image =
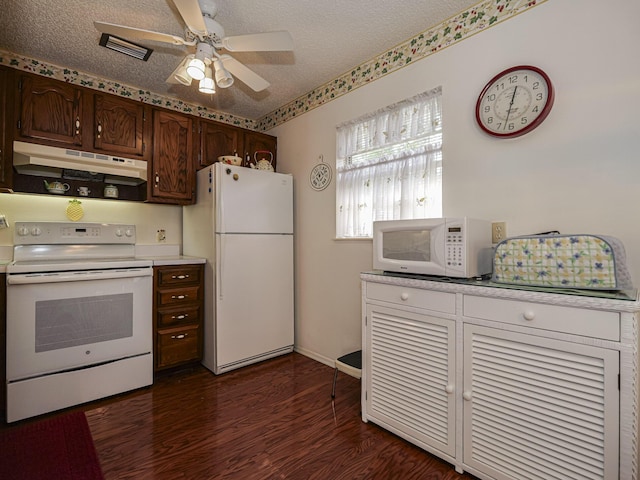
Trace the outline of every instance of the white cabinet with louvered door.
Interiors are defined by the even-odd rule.
[[[362,273],[363,348],[363,420],[373,422],[452,464],[458,473],[467,472],[483,480],[640,480],[640,297],[637,292],[583,292],[558,293],[500,287],[484,281],[439,281],[374,273]]]
[[[429,451],[455,457],[455,320],[441,317],[441,313],[416,307],[430,307],[435,310],[455,311],[455,295],[436,293],[430,296],[418,290],[369,284],[367,288],[369,303],[366,307],[364,359],[367,374],[363,377],[366,397],[363,415],[366,421],[370,420]]]
[[[463,461],[465,465],[499,480],[529,479],[534,480],[618,479],[618,461],[619,393],[618,389],[619,351],[479,326],[466,324],[464,328],[463,402]]]

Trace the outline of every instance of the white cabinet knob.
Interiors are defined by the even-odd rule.
[[[409,294],[405,292],[403,292],[400,297],[404,301],[408,300],[409,296]]]
[[[472,399],[472,393],[469,391],[465,391],[463,394],[463,396],[464,400],[469,401]]]
[[[535,318],[535,314],[533,311],[527,310],[529,311],[525,311],[523,314],[524,319],[530,321],[534,319]]]
[[[455,390],[454,389],[453,385],[450,385],[450,384],[445,387],[445,392],[450,394],[451,393]]]

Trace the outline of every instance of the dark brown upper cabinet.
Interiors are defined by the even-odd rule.
[[[179,113],[158,109],[154,109],[153,114],[153,153],[149,173],[147,201],[158,203],[188,204],[195,202],[195,167],[193,163],[192,143],[193,135],[193,121],[191,117]]]
[[[107,94],[94,94],[93,137],[93,145],[96,150],[127,157],[139,157],[144,160],[150,157],[150,149],[147,143],[151,137],[152,127],[150,116],[150,107],[141,102],[137,102]]]
[[[70,84],[35,75],[21,74],[18,79],[19,101],[16,138],[69,148],[82,148],[83,144],[84,124],[84,97],[86,93],[83,89]]]

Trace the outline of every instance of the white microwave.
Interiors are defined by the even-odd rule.
[[[463,217],[464,218],[436,218],[377,221],[373,222],[373,269],[385,271],[462,278],[478,277],[492,272],[492,245],[491,222]]]

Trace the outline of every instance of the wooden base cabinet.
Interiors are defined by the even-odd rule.
[[[202,359],[203,345],[203,316],[204,282],[204,264],[191,264],[172,266],[154,266],[154,363],[156,371],[162,370],[194,362],[198,362]]]
[[[612,299],[506,289],[466,283],[446,283],[362,273],[363,287],[363,372],[362,421],[372,421],[453,464],[459,473],[466,471],[481,479],[514,480],[525,478],[533,480],[565,479],[638,480],[638,448],[640,435],[638,334],[639,300]]]

